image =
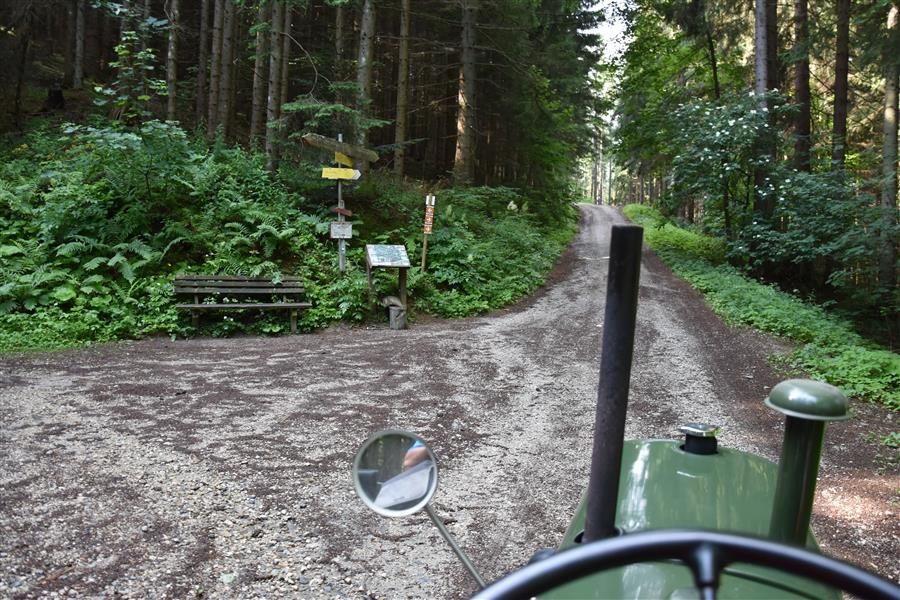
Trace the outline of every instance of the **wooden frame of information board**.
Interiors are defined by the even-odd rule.
[[[367,276],[370,294],[374,297],[375,293],[372,270],[376,268],[398,268],[398,278],[399,298],[403,308],[407,308],[407,271],[411,266],[405,245],[398,245],[367,244],[365,256],[367,269]]]

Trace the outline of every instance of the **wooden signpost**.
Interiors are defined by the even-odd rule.
[[[368,162],[374,162],[378,160],[378,154],[373,151],[354,145],[343,143],[342,139],[342,135],[339,134],[338,140],[333,140],[317,134],[309,133],[302,136],[302,140],[307,144],[318,148],[340,153],[353,159]],[[345,163],[338,162],[347,166],[353,166]]]
[[[425,218],[423,234],[423,243],[421,264],[421,268],[424,273],[426,267],[426,259],[428,243],[428,237],[432,232],[434,209],[436,199],[434,195],[427,195],[425,201]]]
[[[338,205],[333,211],[337,213],[337,222],[331,222],[330,238],[338,240],[339,254],[339,269],[342,274],[346,269],[346,240],[352,238],[352,224],[345,222],[345,217],[351,217],[353,213],[345,208],[342,193],[342,180],[354,181],[359,179],[361,175],[360,170],[352,168],[355,161],[366,163],[378,161],[378,155],[373,151],[343,142],[342,134],[338,134],[338,140],[333,140],[317,134],[309,133],[302,136],[303,142],[314,147],[334,152],[334,160],[338,167],[326,167],[322,169],[322,178],[336,180]]]

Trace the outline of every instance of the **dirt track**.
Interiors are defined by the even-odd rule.
[[[556,545],[586,484],[601,338],[609,223],[624,221],[612,208],[584,206],[582,231],[541,292],[523,304],[491,316],[459,321],[426,320],[402,332],[377,328],[337,328],[318,334],[276,338],[153,340],[105,345],[85,350],[0,359],[0,597],[37,597],[54,592],[72,597],[324,597],[453,598],[475,591],[463,570],[424,515],[393,522],[370,514],[354,497],[349,478],[350,463],[358,445],[373,431],[393,425],[420,433],[440,456],[441,484],[434,506],[489,580],[524,562],[536,548]],[[764,358],[782,347],[779,341],[724,326],[689,288],[645,250],[627,436],[673,438],[681,422],[704,421],[722,425],[721,443],[776,458],[781,439],[780,419],[761,405],[768,388],[779,380]],[[898,472],[878,472],[875,447],[861,443],[864,433],[897,430],[894,415],[861,405],[858,420],[829,427],[813,525],[825,551],[899,579]]]

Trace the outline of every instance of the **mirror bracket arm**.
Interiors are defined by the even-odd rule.
[[[477,571],[474,565],[465,552],[461,549],[440,518],[435,513],[430,504],[425,504],[425,511],[438,529],[443,537],[471,575],[480,589],[484,589],[486,585],[483,579]]]

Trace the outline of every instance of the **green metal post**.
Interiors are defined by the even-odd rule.
[[[770,522],[769,535],[773,540],[802,546],[806,544],[824,438],[825,427],[828,422],[848,419],[848,400],[839,389],[824,382],[798,379],[789,379],[773,387],[765,401],[766,405],[786,415],[784,437]]]
[[[770,537],[774,540],[804,546],[808,533],[824,436],[826,422],[809,420],[788,416],[785,420],[785,431],[770,525]]]

